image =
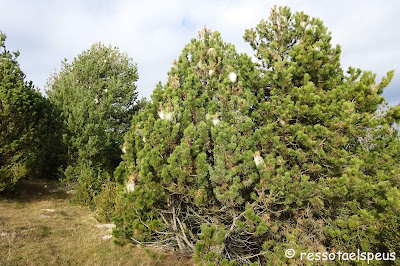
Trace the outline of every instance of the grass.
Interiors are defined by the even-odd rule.
[[[99,223],[93,218],[94,214],[90,209],[73,205],[69,202],[68,195],[58,188],[57,184],[41,180],[34,181],[23,181],[16,188],[13,194],[5,196],[0,194],[0,265],[108,265],[193,265],[193,260],[186,258],[180,257],[172,253],[165,253],[148,248],[121,246],[114,245],[111,240],[101,240],[102,236],[111,234],[105,229],[99,229],[94,226]]]

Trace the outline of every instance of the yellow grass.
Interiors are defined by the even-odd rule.
[[[57,184],[46,181],[25,181],[18,186],[13,194],[8,196],[0,195],[0,265],[127,265],[194,265],[191,259],[179,257],[171,253],[164,253],[139,247],[118,246],[113,244],[111,240],[101,240],[103,236],[111,234],[105,229],[99,229],[94,226],[99,223],[94,219],[94,213],[87,208],[72,205],[63,191],[57,189]]]

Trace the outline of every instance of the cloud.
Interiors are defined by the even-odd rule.
[[[139,95],[148,97],[159,81],[165,83],[172,61],[178,57],[184,45],[197,36],[197,32],[205,25],[220,32],[225,41],[235,44],[239,52],[252,53],[251,48],[243,40],[244,29],[257,26],[259,20],[268,18],[270,8],[274,5],[289,5],[293,11],[304,11],[312,16],[320,17],[332,33],[332,43],[342,45],[342,64],[346,68],[350,65],[378,73],[378,80],[390,69],[396,69],[395,78],[384,94],[392,105],[400,102],[400,92],[397,88],[400,84],[400,49],[397,44],[400,38],[396,33],[400,20],[398,14],[400,3],[396,1],[377,2],[373,1],[302,1],[222,0],[186,1],[182,0],[164,1],[117,1],[93,0],[83,1],[75,0],[62,2],[46,0],[37,1],[19,0],[0,0],[3,12],[0,21],[1,28],[8,36],[6,46],[11,50],[21,50],[19,61],[28,79],[43,89],[47,77],[56,69],[60,69],[62,58],[72,59],[98,41],[115,46],[128,53],[139,66]]]

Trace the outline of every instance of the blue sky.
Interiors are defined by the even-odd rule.
[[[255,27],[261,19],[267,19],[271,7],[275,5],[287,5],[294,11],[304,11],[312,16],[321,18],[332,33],[332,43],[342,45],[342,66],[346,69],[349,65],[376,72],[378,82],[388,70],[395,69],[395,76],[390,85],[383,94],[392,106],[400,103],[400,37],[397,33],[400,22],[400,1],[345,1],[311,0],[307,1],[231,0],[216,0],[190,1],[186,0],[158,1],[126,1],[86,0],[57,1],[43,0],[34,1],[22,0],[0,0],[0,29],[8,36],[6,44],[9,50],[18,50],[22,53],[19,58],[20,65],[27,76],[27,80],[31,80],[43,91],[47,79],[54,70],[60,70],[61,62],[65,57],[69,61],[96,42],[100,41],[107,45],[117,46],[128,54],[138,64],[139,70],[138,92],[140,97],[149,97],[158,82],[165,83],[172,61],[178,57],[184,45],[197,36],[197,32],[205,25],[220,32],[225,42],[232,42],[239,52],[253,53],[248,44],[243,41],[244,29]]]

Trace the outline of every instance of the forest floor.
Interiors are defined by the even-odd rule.
[[[71,204],[67,195],[56,183],[42,180],[21,181],[12,194],[5,196],[0,194],[0,265],[115,265],[193,265],[193,260],[186,258],[180,257],[172,253],[163,253],[150,248],[119,246],[112,243],[110,229],[95,227],[100,224],[95,218],[95,213],[89,209]]]

